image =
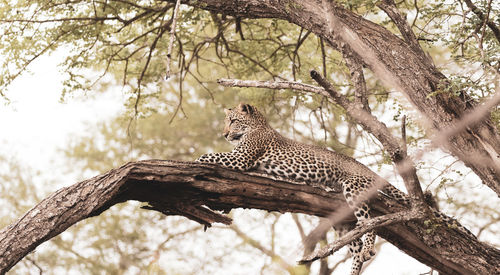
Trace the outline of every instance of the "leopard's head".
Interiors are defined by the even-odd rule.
[[[267,121],[261,113],[257,109],[257,108],[248,104],[240,103],[237,107],[224,110],[226,114],[225,121],[225,125],[223,133],[224,137],[230,142],[234,144],[238,144],[239,142],[246,134],[255,129],[264,128],[268,127]]]

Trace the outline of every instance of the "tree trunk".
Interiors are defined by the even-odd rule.
[[[205,10],[243,18],[274,18],[286,20],[311,31],[339,50],[346,46],[353,50],[374,73],[388,85],[405,94],[410,101],[432,125],[434,130],[439,131],[453,127],[456,122],[473,109],[476,105],[468,95],[458,91],[460,95],[456,96],[442,89],[448,85],[449,81],[432,63],[422,50],[415,50],[415,45],[410,45],[383,27],[368,20],[329,1],[309,1],[245,0],[202,0],[198,1],[182,1],[186,4],[195,6]],[[450,138],[446,143],[438,145],[447,150],[475,172],[485,184],[500,196],[500,137],[496,128],[489,118]]]
[[[115,204],[129,200],[135,200],[150,203],[145,209],[156,210],[168,215],[181,215],[208,226],[215,222],[230,224],[231,219],[214,210],[228,211],[234,208],[255,208],[271,211],[304,213],[324,217],[347,206],[342,194],[327,192],[321,189],[305,185],[289,183],[230,170],[216,166],[191,162],[150,160],[148,161],[132,162],[106,173],[61,189],[39,203],[18,220],[0,231],[0,274],[4,274],[25,256],[39,245],[64,231],[72,225],[89,217],[98,215]],[[390,225],[377,230],[378,234],[411,256],[443,274],[500,274],[500,251],[454,229],[434,223],[429,233],[423,221],[416,221]],[[403,209],[398,203],[380,195],[371,202],[374,217]],[[352,223],[356,220],[351,214],[344,222]]]

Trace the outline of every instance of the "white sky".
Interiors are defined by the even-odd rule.
[[[26,73],[12,83],[6,94],[11,103],[0,98],[0,123],[1,127],[0,138],[0,149],[3,155],[14,156],[23,163],[36,169],[44,169],[44,173],[54,173],[54,177],[65,176],[50,168],[57,168],[62,161],[63,155],[60,149],[64,148],[71,136],[80,134],[87,129],[87,125],[107,119],[118,113],[123,107],[123,99],[119,88],[101,94],[93,99],[80,94],[69,95],[64,103],[60,102],[62,87],[62,75],[57,65],[63,60],[64,53],[60,51],[48,56],[43,56],[29,67],[32,73]]]

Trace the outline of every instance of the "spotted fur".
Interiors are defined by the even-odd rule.
[[[319,185],[325,188],[337,190],[340,188],[348,204],[353,210],[358,222],[370,218],[370,209],[367,203],[365,195],[367,190],[373,187],[375,182],[382,179],[355,159],[337,153],[318,146],[304,144],[284,137],[270,127],[263,115],[253,106],[246,104],[240,104],[237,108],[225,110],[225,125],[223,134],[226,139],[236,145],[232,152],[204,154],[197,161],[211,163],[217,163],[229,168],[245,171],[255,171],[303,182],[312,185]],[[351,274],[359,274],[363,262],[369,260],[375,253],[374,249],[375,233],[371,231],[363,235],[363,240],[356,240],[350,244],[349,249],[354,259],[351,269]],[[382,192],[404,203],[409,204],[407,196],[402,192],[391,185],[382,188]]]

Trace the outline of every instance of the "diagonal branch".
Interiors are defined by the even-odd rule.
[[[492,110],[496,107],[500,105],[500,82],[496,88],[495,93],[487,100],[482,104],[471,110],[467,113],[459,120],[454,121],[453,125],[449,127],[442,129],[438,135],[432,141],[438,145],[448,144],[448,139],[466,130],[470,127],[473,127],[490,116]],[[500,169],[500,162],[497,166],[498,169]]]
[[[414,51],[424,58],[427,58],[419,43],[417,38],[414,33],[407,21],[405,17],[401,14],[393,0],[382,0],[377,3],[377,6],[385,12],[392,20],[399,30],[404,39]]]
[[[413,210],[409,210],[377,217],[362,221],[357,227],[350,231],[340,238],[334,242],[323,248],[311,254],[299,261],[300,264],[306,264],[312,262],[316,260],[321,259],[333,254],[333,253],[355,240],[360,238],[366,233],[380,227],[386,226],[394,223],[403,222],[421,218],[424,216],[423,213]]]
[[[363,71],[363,64],[359,56],[352,51],[346,44],[342,49],[342,54],[350,73],[351,83],[352,81],[355,91],[355,104],[360,104],[367,113],[371,113],[371,111],[368,100],[368,94],[367,90],[366,83]]]

